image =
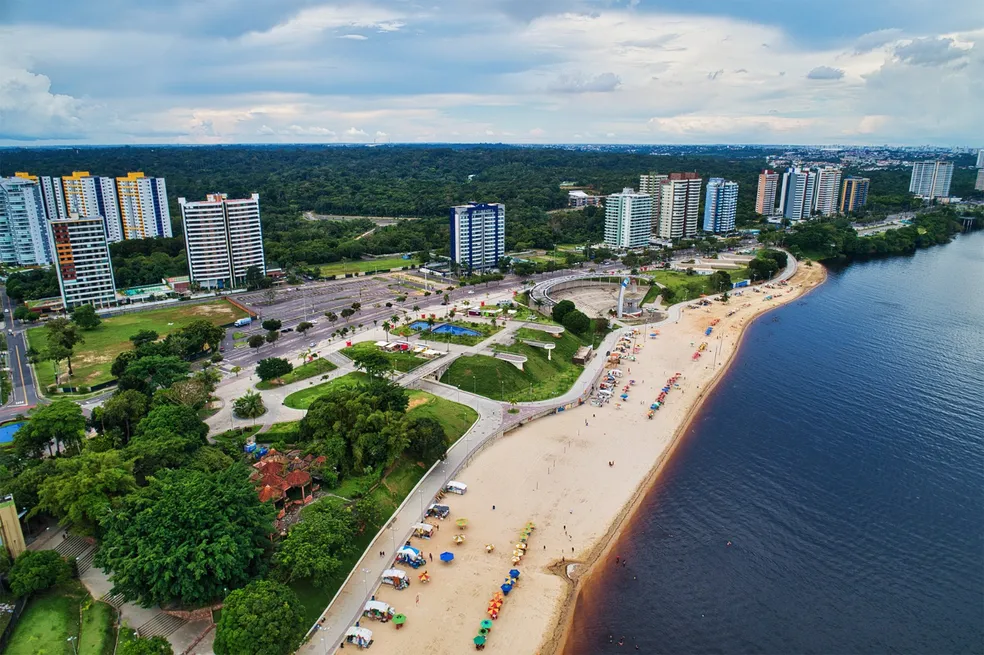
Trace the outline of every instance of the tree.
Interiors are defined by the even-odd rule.
[[[442,304],[446,305],[449,304],[450,298],[449,294],[445,293],[444,295],[443,293],[443,300]]]
[[[60,318],[49,321],[45,326],[48,348],[48,358],[54,361],[67,360],[69,376],[73,375],[71,359],[75,345],[84,343],[84,339],[78,331],[78,326],[67,319]]]
[[[9,585],[13,594],[18,597],[31,593],[44,590],[60,583],[65,582],[71,578],[71,568],[67,561],[58,553],[53,550],[26,550],[16,558],[8,576]]]
[[[148,329],[139,330],[136,334],[130,336],[129,339],[133,344],[134,348],[138,348],[147,343],[153,343],[159,338],[159,334],[156,331]]]
[[[248,338],[247,343],[250,348],[257,349],[265,343],[265,338],[261,335],[253,335]]]
[[[112,509],[119,507],[122,497],[136,490],[137,486],[133,473],[133,463],[124,462],[119,451],[91,452],[87,450],[77,457],[57,459],[56,474],[46,479],[39,489],[39,505],[32,511],[32,515],[43,509],[58,519],[61,525],[68,526],[87,536],[98,536],[100,523],[107,518]]]
[[[341,310],[341,317],[346,319],[354,315],[355,312],[356,311],[350,308],[345,308]]]
[[[153,408],[148,414],[137,426],[137,436],[156,431],[167,431],[196,438],[202,444],[207,442],[206,437],[210,428],[198,416],[197,411],[191,407],[180,405],[161,405]]]
[[[136,351],[130,350],[126,350],[117,355],[112,364],[110,372],[116,378],[122,378],[125,374],[127,368],[130,364],[138,359],[138,355]]]
[[[289,655],[297,650],[304,635],[304,609],[295,593],[285,585],[272,581],[263,580],[254,582],[229,594],[224,601],[221,617],[217,625],[213,647],[217,655]]]
[[[197,411],[202,409],[206,406],[213,391],[218,373],[212,369],[204,369],[196,374],[193,378],[177,381],[167,388],[157,390],[154,395],[154,406],[171,405],[185,405]]]
[[[282,321],[277,319],[265,319],[261,324],[262,328],[267,331],[277,331],[281,329],[282,325]]]
[[[283,377],[293,370],[293,365],[285,359],[279,358],[267,358],[259,361],[256,367],[256,372],[258,376],[262,381],[266,381]]]
[[[562,300],[554,306],[551,313],[554,321],[563,325],[563,319],[566,314],[576,309],[573,302],[569,300]]]
[[[152,356],[142,357],[131,362],[127,367],[124,375],[142,380],[148,384],[151,389],[170,387],[175,382],[186,377],[189,370],[188,364],[175,356],[162,356],[154,355]]]
[[[77,453],[81,451],[81,445],[85,430],[85,418],[79,405],[69,400],[57,400],[49,404],[38,407],[32,415],[29,421],[14,434],[15,447],[19,455],[36,457],[40,456],[46,446],[51,453],[51,444],[55,443],[55,450],[60,451],[63,447]]]
[[[303,321],[298,324],[296,328],[297,332],[303,334],[314,326],[313,323],[307,321]]]
[[[324,585],[341,569],[343,557],[356,551],[354,541],[357,534],[355,521],[350,510],[336,498],[324,498],[302,510],[302,520],[292,528],[282,543],[274,559],[286,579],[292,581],[310,577],[318,587]]]
[[[200,605],[222,597],[225,589],[241,587],[263,572],[275,510],[272,504],[260,502],[243,466],[234,466],[226,470],[211,474],[188,470],[162,471],[143,489],[126,497],[121,508],[112,514],[105,526],[103,542],[96,556],[96,563],[110,574],[114,593],[122,593],[145,604],[177,602],[188,605]]]
[[[389,357],[378,349],[372,348],[373,349],[357,350],[352,356],[352,360],[356,368],[365,371],[370,378],[381,378],[386,376],[393,368]]]
[[[71,320],[80,328],[84,330],[93,330],[101,324],[101,320],[95,311],[95,308],[90,304],[86,304],[76,307],[71,313]]]
[[[391,327],[392,327],[389,321],[384,320],[382,324],[382,328],[384,329],[384,334],[385,332],[387,342],[388,342],[388,338]]]
[[[279,338],[281,334],[277,331],[268,331],[265,336],[265,341],[268,343],[275,343]]]
[[[233,405],[233,410],[237,417],[244,418],[253,419],[257,418],[267,411],[264,405],[260,394],[249,389],[244,395],[234,400]]]
[[[247,268],[245,276],[245,283],[247,290],[253,291],[261,288],[264,276],[261,270],[258,266],[254,265]]]
[[[324,314],[327,319],[328,319],[330,323],[333,323],[337,321],[338,317],[334,312],[330,311],[326,311]]]
[[[351,306],[352,309],[356,312],[360,310],[361,308],[361,303],[359,302],[353,302]]]
[[[117,655],[173,655],[173,650],[169,642],[165,638],[160,636],[146,637],[137,636],[135,633],[125,639],[120,638],[118,647],[116,651]]]
[[[231,370],[238,378],[238,376],[242,369],[243,368],[237,365],[231,368]]]
[[[429,466],[436,461],[445,459],[448,446],[448,437],[440,422],[433,418],[427,417],[418,417],[405,420],[405,428],[407,432],[408,442],[407,453],[418,460]]]
[[[170,335],[167,339],[181,344],[184,356],[190,359],[199,355],[203,350],[218,351],[226,332],[224,328],[214,325],[206,319],[197,319]]]
[[[719,270],[711,274],[710,279],[711,288],[715,291],[719,292],[728,290],[732,288],[732,281],[729,273],[723,270]]]
[[[663,287],[660,291],[660,295],[663,299],[664,303],[668,305],[672,303],[676,294],[673,289],[667,286],[668,287]]]
[[[180,469],[189,465],[198,451],[204,447],[205,440],[194,434],[180,434],[166,428],[157,428],[141,432],[133,438],[125,450],[125,455],[134,465],[134,474],[140,484],[145,484],[147,479],[164,469]]]
[[[124,445],[128,442],[137,424],[148,412],[148,398],[141,392],[134,390],[119,391],[104,403],[99,414],[101,425],[103,431],[114,428],[119,429],[124,436]]]
[[[603,335],[608,332],[610,325],[609,320],[604,317],[600,317],[595,319],[593,323],[594,328],[594,332],[600,335]]]
[[[585,334],[590,328],[590,319],[581,311],[574,309],[564,315],[562,323],[565,328],[576,334]]]

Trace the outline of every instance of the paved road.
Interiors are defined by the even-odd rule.
[[[38,403],[37,389],[35,383],[34,375],[27,358],[27,346],[24,326],[14,320],[12,316],[14,305],[7,295],[4,287],[0,291],[0,305],[2,305],[7,328],[8,359],[11,375],[13,390],[7,404],[0,409],[0,420],[6,419],[25,412]]]

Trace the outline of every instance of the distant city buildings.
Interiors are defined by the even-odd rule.
[[[735,229],[738,192],[738,183],[731,181],[727,181],[722,178],[711,178],[708,182],[706,191],[703,228],[704,232],[723,233],[729,233]]]
[[[111,306],[116,303],[116,290],[103,217],[93,216],[53,220],[48,223],[49,234],[54,250],[55,266],[65,309],[69,310],[84,304],[91,304],[97,307]]]
[[[606,199],[606,214],[604,238],[606,244],[614,248],[638,248],[648,246],[652,228],[652,196],[646,193],[636,193],[632,188],[624,188],[622,192],[609,195]]]
[[[697,235],[699,205],[702,180],[697,173],[671,173],[666,180],[662,181],[660,196],[660,214],[658,226],[658,234],[660,238],[668,239],[691,238]]]
[[[152,237],[172,237],[172,232],[164,178],[146,178],[142,172],[130,172],[127,176],[116,178],[116,187],[124,239],[140,239]]]
[[[0,178],[0,262],[21,266],[49,265],[53,261],[47,226],[48,221],[43,198],[43,190],[37,178],[23,173],[17,173],[13,178]]]
[[[861,177],[849,176],[844,181],[838,205],[838,211],[843,214],[858,212],[866,204],[870,183],[870,179]]]
[[[914,162],[910,182],[910,193],[929,199],[949,197],[954,166],[952,162],[945,161]]]
[[[640,176],[639,192],[650,195],[652,199],[652,223],[651,230],[653,234],[658,234],[659,220],[661,209],[661,196],[663,183],[668,180],[668,175],[651,172]]]
[[[767,169],[762,171],[758,178],[758,183],[755,208],[755,212],[760,215],[770,216],[774,214],[776,210],[776,197],[779,184],[779,174],[771,170]]]
[[[984,169],[984,148],[978,150],[977,155],[976,168],[980,169]]]
[[[837,167],[822,167],[816,170],[816,188],[814,206],[814,213],[823,216],[833,216],[838,210],[838,197],[841,187],[842,170]]]
[[[450,253],[452,258],[461,268],[462,272],[482,272],[497,268],[505,250],[505,206],[501,203],[471,203],[452,207],[450,211]]]
[[[984,169],[978,170],[978,171],[975,183],[975,190],[984,191]]]
[[[573,190],[568,192],[568,206],[571,208],[582,208],[588,206],[601,206],[601,196],[590,195],[582,190]]]
[[[781,214],[787,219],[796,221],[808,219],[812,214],[816,184],[817,174],[813,171],[796,167],[791,167],[783,174],[780,201]]]
[[[226,194],[209,194],[204,201],[190,202],[183,198],[178,199],[182,215],[183,229],[191,283],[204,288],[233,288],[244,284],[248,268],[256,266],[262,275],[266,273],[259,205],[259,195],[255,193],[248,199],[229,199]]]

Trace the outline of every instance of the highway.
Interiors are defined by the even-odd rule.
[[[25,412],[38,403],[37,389],[35,383],[33,372],[27,358],[27,344],[24,325],[16,325],[13,316],[14,304],[7,295],[5,288],[0,288],[0,304],[3,308],[8,349],[8,359],[13,390],[7,403],[0,410],[0,420],[4,420]]]

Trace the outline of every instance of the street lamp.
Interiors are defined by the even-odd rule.
[[[365,595],[368,596],[368,576],[371,572],[371,570],[367,568],[362,568],[361,571],[364,575],[364,583]]]
[[[74,651],[75,655],[78,655],[78,651],[76,642],[77,638],[78,637],[72,636],[71,636],[67,638],[67,641],[71,643]]]

